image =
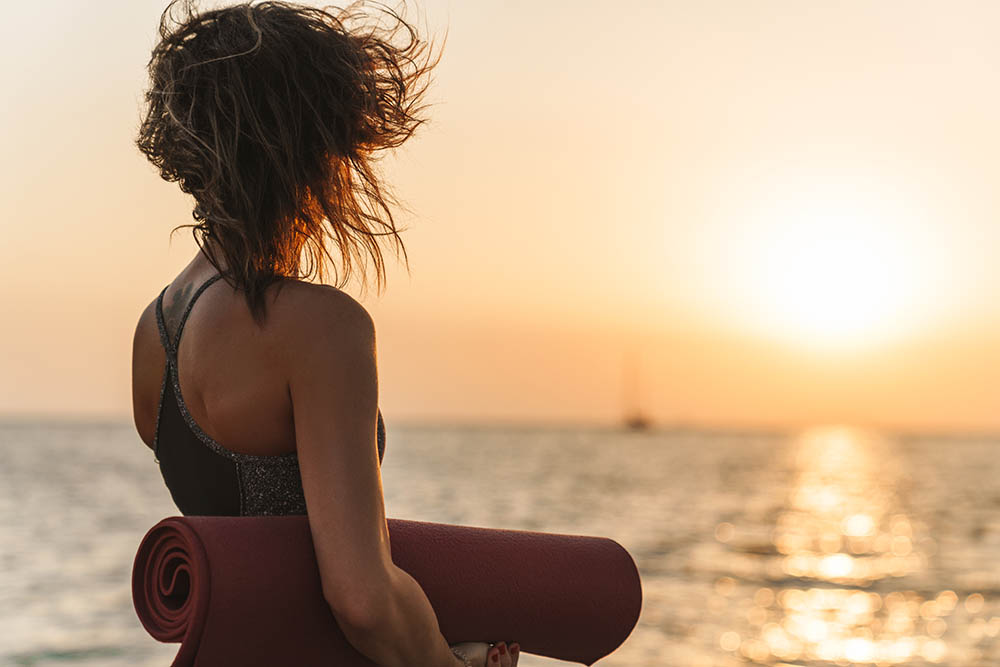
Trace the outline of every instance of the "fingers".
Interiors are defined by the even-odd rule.
[[[499,644],[488,647],[485,657],[485,661],[484,663],[485,667],[500,667],[500,661]]]
[[[512,661],[510,653],[505,642],[499,642],[493,649],[498,652],[499,657],[499,661],[495,661],[491,657],[490,662],[491,667],[495,666],[502,667],[512,667]]]
[[[487,667],[517,667],[521,647],[515,642],[499,642],[492,646],[481,642],[469,642],[450,645],[460,649],[472,659],[475,664],[483,664]]]

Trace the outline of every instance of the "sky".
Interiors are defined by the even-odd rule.
[[[430,94],[430,124],[380,163],[386,180],[408,207],[399,212],[411,270],[391,261],[384,293],[345,286],[373,315],[377,332],[381,407],[387,420],[614,424],[635,404],[661,425],[770,428],[830,422],[909,430],[997,431],[1000,421],[1000,279],[993,260],[1000,245],[1000,77],[997,2],[740,2],[456,2],[424,0],[406,13],[439,41],[448,35]],[[145,69],[163,2],[128,0],[88,3],[55,0],[7,7],[0,31],[0,72],[6,92],[0,108],[0,318],[0,416],[130,419],[131,339],[140,312],[198,251],[185,225],[194,202],[174,184],[164,182],[132,144],[142,112]]]

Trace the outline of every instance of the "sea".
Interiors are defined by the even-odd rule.
[[[611,537],[633,555],[642,579],[643,605],[635,630],[620,648],[596,664],[605,667],[924,665],[1000,666],[1000,438],[878,433],[832,424],[784,434],[656,428],[638,432],[614,428],[404,424],[387,421],[387,445],[382,471],[387,515],[396,518]],[[130,577],[135,550],[147,529],[164,517],[178,515],[151,455],[130,423],[12,422],[0,423],[0,665],[168,666],[179,646],[152,640],[138,621],[131,602]],[[571,664],[525,654],[518,664],[528,667]]]

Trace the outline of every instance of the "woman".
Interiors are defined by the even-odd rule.
[[[378,406],[375,330],[367,310],[338,287],[304,281],[316,271],[322,282],[329,236],[340,255],[342,287],[358,262],[372,258],[380,288],[385,275],[379,240],[386,237],[402,248],[384,191],[371,165],[374,152],[402,144],[419,124],[432,50],[399,15],[384,9],[396,27],[348,27],[359,15],[275,2],[244,4],[198,13],[188,1],[182,19],[172,18],[173,0],[160,18],[160,38],[149,63],[150,87],[137,145],[162,174],[195,198],[193,235],[201,251],[141,314],[132,351],[134,420],[141,438],[152,450],[173,498],[183,514],[222,515],[308,514],[325,597],[348,641],[377,664],[389,667],[513,667],[519,661],[517,644],[465,643],[449,647],[420,584],[391,562],[380,474],[386,434]],[[409,39],[401,47],[393,41],[401,33]]]

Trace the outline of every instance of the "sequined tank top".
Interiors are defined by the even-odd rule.
[[[180,391],[177,358],[178,345],[186,321],[195,302],[205,289],[223,276],[217,274],[198,287],[184,311],[172,342],[166,328],[161,301],[168,286],[157,296],[156,315],[160,338],[166,353],[166,362],[160,396],[154,438],[154,457],[175,504],[184,515],[241,516],[305,514],[306,508],[296,452],[278,455],[251,455],[230,450],[217,442],[201,429],[189,412]],[[383,460],[385,444],[385,426],[379,410],[377,424],[377,440],[379,463]]]

